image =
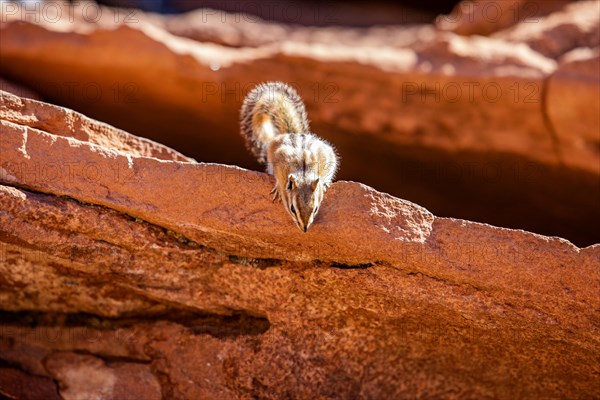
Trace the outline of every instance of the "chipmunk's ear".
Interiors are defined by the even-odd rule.
[[[318,178],[312,183],[312,187],[313,191],[317,188],[320,182],[320,178]]]
[[[288,179],[287,190],[290,191],[295,188],[296,188],[296,182],[295,178],[291,173],[288,177]]]

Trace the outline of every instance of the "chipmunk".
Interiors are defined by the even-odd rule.
[[[257,85],[245,98],[240,112],[241,122],[241,133],[246,142],[246,146],[257,158],[260,163],[266,163],[266,172],[275,177],[276,181],[272,191],[274,201],[280,198],[285,208],[299,228],[306,232],[314,221],[327,188],[331,185],[338,167],[338,157],[332,145],[310,132],[305,106],[300,97],[294,89],[282,82],[269,82]]]

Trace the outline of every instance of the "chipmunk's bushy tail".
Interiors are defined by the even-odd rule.
[[[259,162],[266,163],[266,156],[269,143],[278,135],[288,133],[305,133],[309,132],[308,120],[304,104],[297,92],[290,86],[282,82],[267,82],[257,85],[245,98],[240,112],[241,126],[241,134],[245,140],[247,149],[252,152]]]

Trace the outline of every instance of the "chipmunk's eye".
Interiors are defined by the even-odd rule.
[[[294,214],[296,214],[296,211],[294,206],[293,203],[290,207],[290,211]]]
[[[314,214],[316,215],[319,209],[319,206],[317,205],[314,210]]]
[[[287,190],[290,191],[291,191],[293,187],[293,183],[291,179],[288,181]]]

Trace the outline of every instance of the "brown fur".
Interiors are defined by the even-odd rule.
[[[268,82],[259,85],[250,92],[245,99],[241,111],[241,134],[245,138],[247,147],[261,163],[266,163],[268,172],[276,177],[276,184],[273,189],[274,199],[280,197],[286,209],[301,230],[306,231],[313,222],[326,190],[332,182],[338,165],[338,158],[332,146],[324,140],[309,132],[309,125],[304,104],[296,92],[286,84],[279,82]]]

